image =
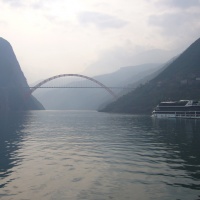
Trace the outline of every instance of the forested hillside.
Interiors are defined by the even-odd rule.
[[[161,101],[171,100],[190,99],[200,99],[200,39],[198,39],[170,64],[161,72],[154,78],[150,81],[145,84],[138,87],[133,91],[126,95],[120,98],[116,101],[108,105],[100,111],[111,112],[117,112],[139,114],[150,114],[156,105]]]

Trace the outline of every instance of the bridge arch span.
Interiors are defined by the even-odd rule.
[[[71,76],[83,78],[91,81],[97,84],[104,89],[111,95],[115,98],[117,98],[116,94],[108,87],[103,84],[95,79],[84,75],[76,74],[59,74],[61,75],[57,75],[46,79],[37,84],[33,87],[31,88],[30,93],[31,94],[37,89],[39,88],[46,83],[51,81],[52,80],[63,77],[69,77]]]

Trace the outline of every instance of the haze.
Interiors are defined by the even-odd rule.
[[[150,62],[165,62],[173,56],[180,53],[199,37],[200,29],[200,0],[128,0],[124,1],[120,0],[56,0],[31,0],[27,1],[23,0],[0,0],[0,36],[9,41],[12,45],[21,67],[29,83],[31,83],[55,75],[65,73],[82,73],[86,75],[93,75],[111,72],[124,66],[140,64]]]

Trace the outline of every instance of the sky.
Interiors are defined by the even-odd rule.
[[[163,62],[185,50],[190,44],[200,37],[200,0],[28,0],[0,0],[0,36],[9,41],[13,48],[22,69],[29,84],[55,75],[66,73],[75,73],[88,75],[92,75],[111,72],[125,66],[132,66],[152,61],[159,62]],[[151,60],[143,55],[151,52],[161,52],[163,56],[155,56],[160,54],[153,53]]]

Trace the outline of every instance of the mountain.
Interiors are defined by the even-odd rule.
[[[61,109],[75,110],[79,109],[83,110],[87,109],[92,110],[97,110],[103,103],[112,101],[113,97],[104,89],[50,89],[39,89],[32,94],[42,102],[46,109]],[[128,85],[136,82],[146,76],[156,71],[161,68],[161,64],[153,63],[149,63],[151,64],[146,64],[134,66],[123,67],[116,71],[112,73],[102,75],[93,77],[96,80],[100,82],[109,87],[113,86],[118,87],[124,87]],[[82,82],[79,77],[76,82],[81,82],[83,85],[88,83],[82,79]],[[118,89],[113,91],[118,94],[121,91]]]
[[[26,79],[21,69],[13,50],[9,42],[4,39],[0,37],[0,111],[17,110],[23,110],[40,109],[44,109],[44,108],[32,95],[28,97],[25,97],[28,92],[30,92]]]
[[[100,111],[109,112],[117,112],[139,114],[150,114],[156,105],[161,101],[171,100],[190,99],[200,99],[200,39],[198,39],[186,49],[183,53],[173,60],[150,81],[142,85],[142,84],[133,91],[126,95],[120,98],[116,101],[108,105]]]
[[[166,62],[176,54],[175,51],[170,51],[159,49],[152,49],[147,51],[141,51],[140,53],[136,53],[132,50],[121,47],[116,47],[116,48],[106,51],[100,55],[99,59],[98,59],[87,68],[85,70],[82,74],[86,74],[90,76],[96,76],[102,74],[106,74],[114,72],[112,71],[117,71],[122,66],[135,66],[142,65],[148,63],[164,63]]]

